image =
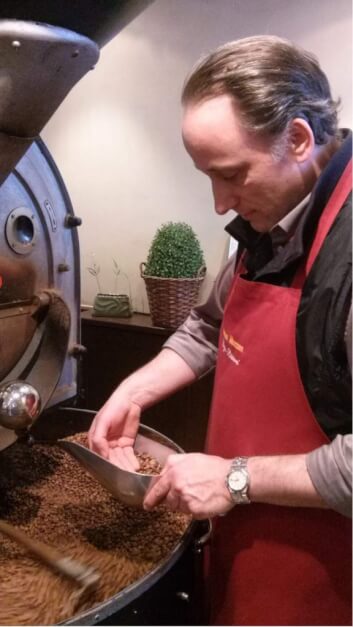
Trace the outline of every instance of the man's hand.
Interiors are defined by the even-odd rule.
[[[130,400],[128,394],[124,393],[123,389],[118,388],[112,395],[98,413],[93,421],[88,434],[89,445],[91,449],[121,468],[132,471],[137,471],[139,468],[139,463],[133,451],[134,444],[139,425],[141,410],[140,406],[136,403]]]
[[[225,482],[232,461],[220,457],[194,453],[191,454],[182,454],[170,455],[159,479],[155,481],[145,497],[144,508],[149,510],[162,503],[175,511],[180,511],[191,515],[198,520],[227,513],[234,505]]]
[[[180,356],[171,349],[163,349],[156,357],[140,369],[135,372],[122,382],[95,417],[89,432],[89,447],[110,461],[124,469],[136,471],[139,467],[139,463],[134,453],[133,448],[139,425],[142,410],[152,406],[177,390],[193,382],[196,378],[196,374]]]

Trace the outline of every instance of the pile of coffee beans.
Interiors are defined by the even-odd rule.
[[[75,460],[56,445],[36,444],[32,446],[17,442],[0,453],[0,517],[21,529],[30,536],[55,547],[62,553],[94,568],[101,573],[101,579],[96,591],[89,599],[78,595],[79,589],[76,584],[53,571],[11,540],[4,536],[0,538],[0,625],[43,625],[61,622],[109,598],[147,574],[167,558],[179,542],[190,523],[190,518],[162,507],[150,512],[124,505],[115,499],[80,466]],[[152,465],[159,473],[158,463],[143,455],[140,461],[144,472],[151,472]],[[82,443],[86,443],[86,433],[69,438]]]

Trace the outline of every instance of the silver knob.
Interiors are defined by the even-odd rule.
[[[0,425],[9,429],[17,430],[18,429],[24,429],[30,427],[39,415],[41,408],[41,400],[38,391],[32,386],[24,381],[12,381],[0,385]]]

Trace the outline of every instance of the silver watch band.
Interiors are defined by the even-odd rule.
[[[226,480],[226,484],[229,491],[235,504],[248,504],[251,502],[248,495],[249,483],[249,475],[247,467],[247,457],[235,457],[232,462],[229,473]]]
[[[240,457],[236,457],[232,460],[231,467],[231,471],[238,468],[244,468],[246,471],[247,473],[247,465],[248,457],[242,456],[238,456]]]

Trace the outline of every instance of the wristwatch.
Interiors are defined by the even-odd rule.
[[[250,500],[248,495],[249,483],[249,474],[247,468],[247,457],[236,457],[232,462],[229,473],[226,479],[226,485],[231,495],[232,499],[235,504],[249,504]]]

